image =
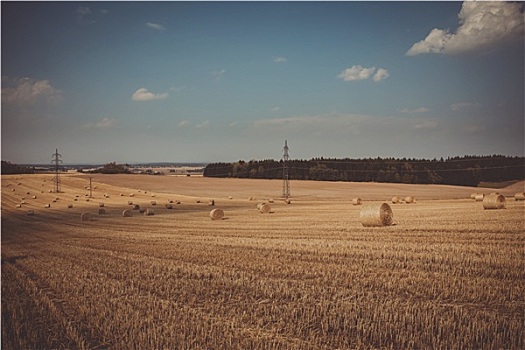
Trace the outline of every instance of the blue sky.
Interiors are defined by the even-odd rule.
[[[205,162],[262,159],[280,159],[286,138],[292,159],[309,159],[313,157],[406,157],[429,158],[473,154],[524,155],[524,26],[523,3],[485,2],[59,2],[2,2],[2,159],[18,163],[48,163],[57,147],[65,164],[119,162]]]

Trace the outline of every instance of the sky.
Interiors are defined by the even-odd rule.
[[[452,156],[501,154],[511,156],[525,156],[524,131],[524,3],[496,2],[162,2],[1,2],[1,159],[20,164],[49,164],[57,147],[64,164],[158,162],[231,162],[239,160],[282,159],[284,140],[288,142],[290,159],[392,157],[429,159]]]

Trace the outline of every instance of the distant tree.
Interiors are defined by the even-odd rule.
[[[128,168],[124,165],[120,164],[116,164],[116,162],[111,162],[106,164],[102,167],[94,171],[93,172],[93,173],[112,174],[129,174],[130,172]]]
[[[34,168],[22,166],[12,163],[8,161],[1,161],[1,173],[4,174],[33,174],[34,172]]]

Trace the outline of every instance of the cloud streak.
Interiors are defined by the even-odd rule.
[[[151,92],[150,92],[145,88],[138,88],[140,89],[136,90],[132,96],[132,100],[141,102],[144,101],[161,100],[165,99],[169,96],[168,93],[163,93],[155,94]]]
[[[150,28],[160,31],[164,31],[166,29],[163,25],[156,23],[151,22],[147,22],[146,25]]]
[[[360,65],[355,65],[345,69],[336,77],[346,81],[355,81],[366,80],[372,78],[376,82],[382,81],[390,76],[387,70],[383,68],[376,69],[376,67],[367,68]]]
[[[502,1],[465,1],[458,16],[459,26],[456,32],[452,33],[445,29],[432,29],[425,39],[414,44],[406,53],[407,56],[412,56],[429,53],[440,54],[461,54],[473,51],[485,49],[493,47],[503,42],[519,39],[523,40],[524,34],[524,17],[520,10],[520,3],[510,3]]]

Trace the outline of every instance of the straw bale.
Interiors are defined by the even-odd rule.
[[[102,208],[106,205],[103,203],[99,203],[99,207]]]
[[[153,209],[148,208],[147,210],[146,208],[145,215],[148,216],[153,216],[155,213]]]
[[[68,206],[66,206],[70,209],[74,207],[73,206],[72,204],[68,204]]]
[[[475,199],[477,201],[483,201],[484,199],[484,194],[476,194]]]
[[[210,218],[213,220],[222,220],[224,216],[224,212],[222,209],[216,208],[210,211]]]
[[[352,204],[355,205],[361,205],[362,203],[362,202],[361,198],[357,197],[358,198],[353,198],[352,200]]]
[[[387,203],[383,203],[379,204],[370,204],[363,206],[360,212],[360,219],[363,226],[368,227],[390,226],[393,222],[393,213],[390,207]]]
[[[173,209],[173,205],[169,203],[167,204],[165,204],[166,209]]]
[[[122,216],[125,217],[131,217],[132,215],[132,214],[131,210],[127,209],[126,211],[125,209],[122,213]]]
[[[133,210],[140,210],[140,206],[137,204],[136,203],[133,207]]]
[[[412,196],[407,196],[404,198],[404,202],[408,204],[414,203],[415,201],[414,197]]]
[[[50,204],[46,204],[45,206],[44,204],[44,208],[49,208],[52,206]]]
[[[151,205],[155,206],[156,205],[156,201],[151,201]]]
[[[81,220],[84,221],[91,221],[92,219],[91,213],[87,212],[85,212],[81,214]]]
[[[504,196],[503,195],[491,194],[486,196],[485,196],[483,200],[483,208],[486,209],[504,209],[506,205],[506,200]]]
[[[260,208],[258,208],[261,213],[270,213],[271,209],[270,205],[265,203],[263,203],[258,207]]]
[[[393,199],[391,200],[393,204],[397,204],[401,203],[401,198],[399,196],[395,196],[391,198]]]
[[[99,215],[103,215],[107,213],[106,212],[105,208],[99,208],[98,213]]]
[[[214,199],[210,199],[209,202],[209,206],[214,206],[215,204],[215,203]]]
[[[514,194],[516,195],[514,196],[516,201],[518,201],[525,200],[525,192],[519,192]]]

